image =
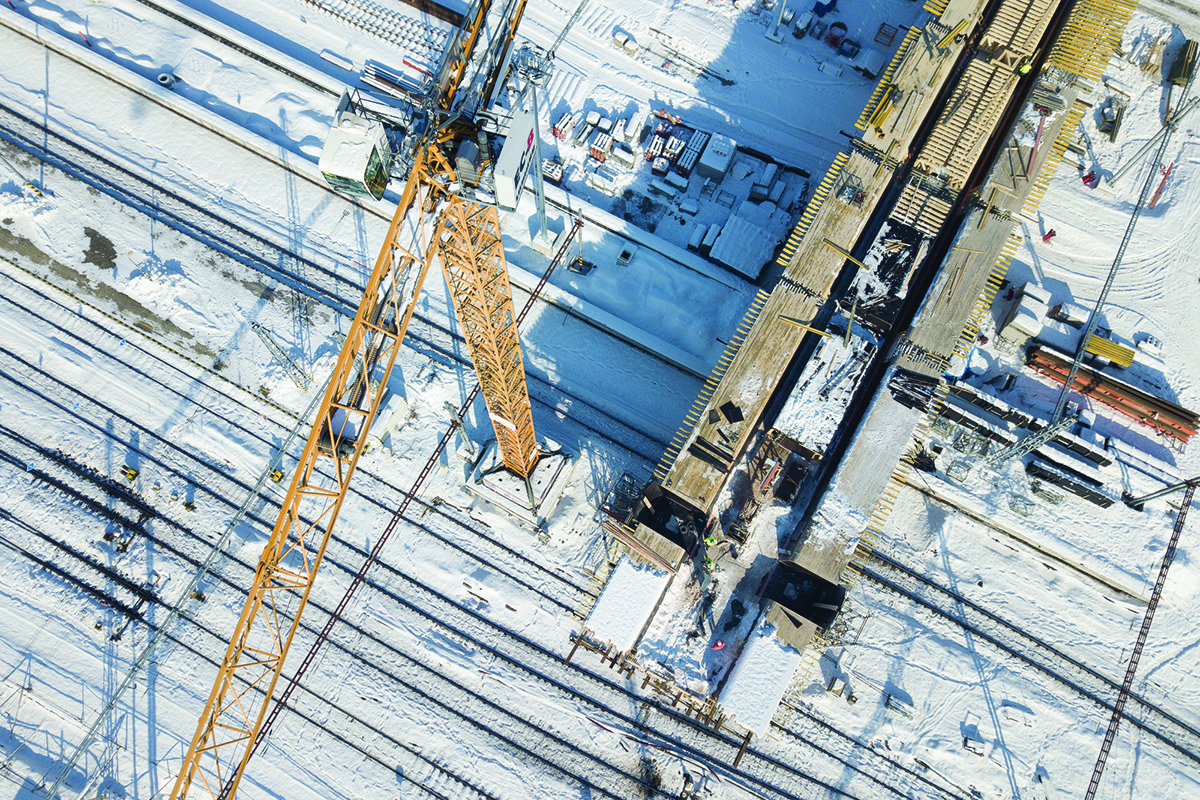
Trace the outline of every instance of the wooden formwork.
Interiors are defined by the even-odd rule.
[[[896,98],[888,96],[895,93],[895,85],[892,81],[900,65],[908,55],[914,43],[920,38],[921,29],[914,27],[909,29],[888,66],[880,78],[868,102],[856,123],[856,127],[862,130],[881,124],[884,111],[889,101],[894,104]]]
[[[1050,54],[1050,60],[1052,64],[1073,74],[1091,80],[1098,79],[1119,43],[1124,29],[1128,23],[1136,4],[1127,0],[1078,0]]]
[[[568,664],[580,648],[599,655],[603,664],[614,670],[624,678],[631,679],[641,673],[641,689],[653,689],[656,694],[669,701],[672,708],[700,722],[718,734],[728,733],[740,745],[732,766],[737,767],[749,745],[753,733],[734,722],[725,714],[714,696],[703,697],[678,686],[670,678],[653,672],[637,663],[637,648],[629,651],[619,651],[610,643],[604,643],[592,640],[589,629],[584,627],[576,634],[572,649],[565,660]]]
[[[939,174],[953,189],[961,191],[992,133],[1010,98],[1019,77],[1012,70],[992,63],[975,60],[968,65],[956,90],[922,148],[914,166],[927,174]]]
[[[1000,58],[1005,59],[1010,67],[1014,69],[1025,59],[1032,57],[1035,49],[1059,4],[1059,0],[1010,0],[1001,4],[984,34],[981,43],[983,49],[997,51]]]
[[[948,200],[929,193],[918,184],[910,182],[905,187],[891,214],[891,218],[909,224],[927,236],[932,237],[936,235],[953,206]]]

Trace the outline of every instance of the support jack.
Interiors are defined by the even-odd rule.
[[[528,477],[521,477],[505,469],[495,439],[487,442],[466,486],[468,492],[505,511],[518,520],[540,530],[560,499],[571,472],[572,457],[554,442],[546,441],[539,443],[540,456],[537,464]]]

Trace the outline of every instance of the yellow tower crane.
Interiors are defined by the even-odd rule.
[[[474,0],[444,55],[425,105],[426,129],[414,147],[409,176],[269,539],[260,558],[243,607],[170,796],[174,798],[232,798],[245,771],[347,491],[381,401],[427,273],[435,257],[439,259],[469,348],[505,468],[526,478],[537,463],[538,453],[496,207],[479,203],[462,194],[466,178],[450,165],[458,145],[479,135],[474,116],[491,95],[503,71],[527,0],[508,0],[493,10],[493,0]],[[477,65],[470,82],[466,80],[471,64]]]

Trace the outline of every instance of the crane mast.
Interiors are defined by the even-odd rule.
[[[273,529],[259,561],[242,610],[172,792],[172,798],[216,796],[227,779],[236,787],[248,760],[248,746],[263,719],[366,440],[366,432],[373,421],[430,264],[432,251],[411,250],[398,243],[409,209],[431,201],[428,183],[410,178],[373,270]],[[412,170],[415,177],[427,169],[419,154]]]
[[[414,147],[410,173],[273,528],[262,554],[210,694],[170,795],[172,799],[233,797],[246,768],[350,484],[429,269],[435,259],[440,260],[462,331],[467,339],[505,468],[526,478],[537,464],[538,454],[497,210],[456,194],[463,185],[448,159],[458,141],[476,135],[472,114],[497,83],[527,0],[509,0],[497,22],[488,23],[492,0],[475,0],[444,56],[426,106],[427,123],[423,139]],[[488,29],[495,32],[468,89],[464,81],[474,52]]]

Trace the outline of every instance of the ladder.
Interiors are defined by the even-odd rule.
[[[1140,657],[1172,562],[1196,486],[1196,482],[1188,482],[1182,506],[1176,520],[1171,538],[1167,547],[1139,634],[1132,652],[1123,682],[1114,705],[1112,714],[1091,779],[1086,795],[1084,800],[1094,800],[1106,762],[1110,750],[1130,692]]]

